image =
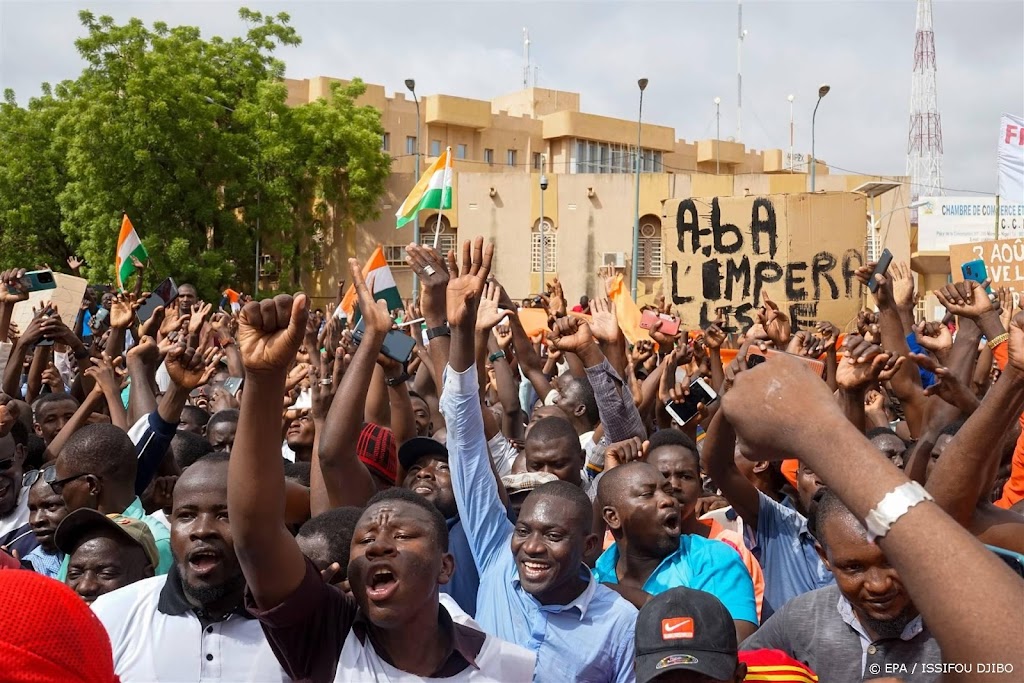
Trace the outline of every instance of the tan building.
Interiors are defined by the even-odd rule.
[[[394,158],[380,217],[347,234],[340,228],[323,235],[324,257],[304,284],[318,305],[332,299],[338,278],[348,280],[347,259],[353,254],[364,260],[378,244],[383,245],[402,294],[412,295],[412,273],[404,264],[404,245],[414,240],[412,224],[396,231],[394,213],[416,181],[416,149],[421,150],[424,169],[449,145],[455,157],[455,182],[452,210],[443,215],[438,247],[447,248],[480,234],[494,241],[498,250],[495,274],[515,299],[540,291],[541,211],[540,173],[546,174],[549,185],[543,196],[546,245],[544,269],[548,280],[559,277],[570,300],[596,292],[596,273],[602,265],[614,265],[629,278],[635,264],[639,269],[638,299],[644,300],[664,290],[665,267],[663,262],[662,225],[676,218],[663,216],[665,202],[672,199],[803,193],[809,190],[808,174],[787,170],[782,150],[753,150],[738,142],[678,139],[673,128],[644,122],[641,130],[640,241],[636,265],[632,251],[637,123],[580,111],[580,94],[533,87],[488,101],[445,95],[428,95],[420,98],[420,141],[416,137],[416,104],[402,91],[388,96],[382,86],[370,84],[360,102],[380,109],[384,128],[383,149]],[[897,187],[866,203],[880,220],[870,252],[887,246],[898,259],[909,260],[911,239],[908,190],[903,178],[893,178]],[[321,77],[305,80],[288,80],[289,104],[296,105],[327,96],[335,79]],[[848,192],[879,176],[834,175],[820,160],[816,170],[818,191]],[[436,215],[421,214],[422,242],[432,243]],[[869,231],[866,217],[863,231],[850,236],[851,246],[864,250]]]

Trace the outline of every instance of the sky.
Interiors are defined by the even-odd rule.
[[[303,43],[277,52],[291,78],[356,76],[394,91],[412,76],[421,95],[440,93],[487,99],[520,89],[523,81],[523,28],[528,27],[538,86],[580,93],[582,111],[630,119],[637,117],[638,77],[651,81],[644,95],[644,121],[674,127],[677,139],[695,140],[715,137],[715,97],[721,97],[721,137],[733,137],[756,149],[789,147],[789,95],[793,93],[797,151],[810,152],[811,116],[820,83],[832,86],[817,112],[816,154],[837,172],[905,173],[916,13],[914,0],[806,0],[802,2],[747,0],[744,4],[742,131],[737,138],[737,1],[731,0],[540,2],[478,0],[474,2],[363,2],[323,1],[233,2],[0,0],[0,89],[13,88],[21,104],[39,93],[40,84],[76,77],[84,66],[72,42],[84,33],[76,15],[81,8],[123,22],[129,18],[199,26],[204,36],[234,36],[246,31],[236,12],[241,5],[267,13],[287,12]],[[937,95],[944,140],[943,177],[947,195],[995,193],[995,152],[1001,112],[1024,114],[1024,1],[934,0],[933,15],[938,72]]]

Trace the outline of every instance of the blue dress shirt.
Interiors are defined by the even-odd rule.
[[[613,591],[597,582],[585,565],[580,567],[581,576],[588,580],[587,589],[568,605],[542,605],[521,586],[515,561],[509,547],[513,527],[500,500],[495,479],[492,473],[481,413],[476,367],[472,366],[461,374],[446,368],[440,407],[446,421],[449,458],[453,488],[461,519],[480,577],[475,619],[486,632],[528,648],[537,654],[534,681],[625,682],[635,681],[633,665],[636,608]]]

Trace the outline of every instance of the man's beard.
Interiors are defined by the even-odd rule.
[[[876,620],[864,614],[858,616],[864,626],[871,631],[880,639],[895,639],[900,638],[907,625],[917,617],[917,613],[912,604],[908,604],[900,613],[891,619],[883,620]]]
[[[209,585],[193,586],[182,580],[182,587],[183,591],[193,604],[197,604],[205,606],[216,603],[234,593],[242,594],[245,583],[244,576],[241,575],[218,585]]]

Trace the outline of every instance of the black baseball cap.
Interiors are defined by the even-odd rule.
[[[450,457],[445,444],[429,437],[415,437],[401,445],[398,451],[398,461],[404,469],[409,469],[421,458],[425,456],[432,456],[446,460]]]
[[[732,680],[738,665],[738,647],[733,619],[723,604],[714,596],[706,592],[682,587],[677,587],[655,596],[640,610],[636,624],[636,683],[647,683],[666,672],[682,670],[695,672],[719,680]]]

